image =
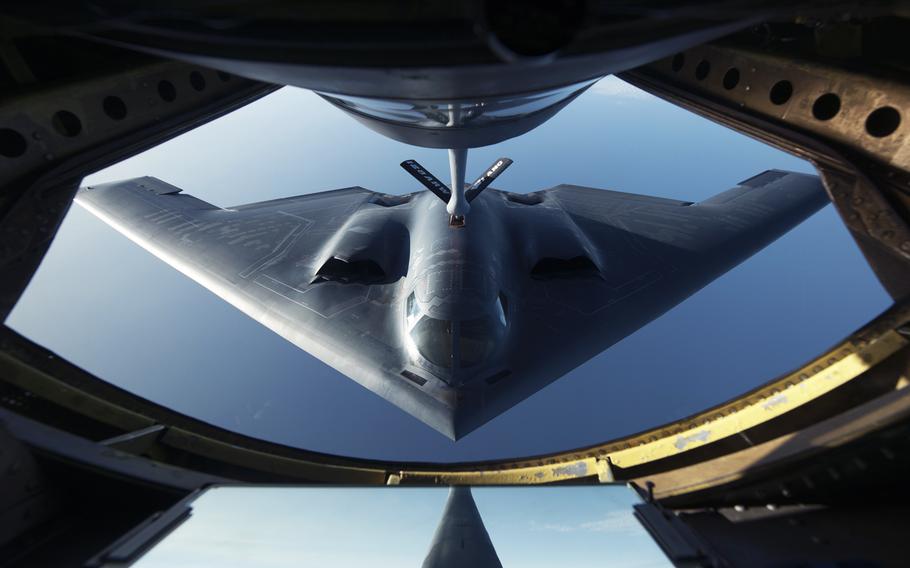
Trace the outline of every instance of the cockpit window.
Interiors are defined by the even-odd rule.
[[[432,363],[440,367],[449,368],[453,367],[453,326],[451,321],[437,319],[425,316],[411,329],[410,334],[422,356]]]
[[[469,367],[479,364],[492,354],[504,331],[504,325],[498,318],[483,318],[459,322],[458,336],[460,361],[460,367]]]
[[[410,330],[419,318],[420,312],[414,293],[411,293],[407,299],[406,314],[406,320],[408,329]]]
[[[401,125],[440,128],[478,126],[513,121],[556,105],[575,95],[592,84],[595,80],[589,80],[540,92],[456,101],[440,101],[383,99],[321,93],[322,97],[336,105],[364,115]]]
[[[452,321],[433,318],[422,314],[414,293],[407,298],[405,315],[408,338],[419,354],[433,364],[443,368],[470,367],[480,364],[490,357],[504,336],[507,323],[507,303],[503,294],[497,299],[493,313],[485,317],[463,321]]]

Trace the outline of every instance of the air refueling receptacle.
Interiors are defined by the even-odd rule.
[[[431,192],[447,204],[446,208],[449,215],[449,225],[454,228],[463,228],[470,208],[470,203],[504,171],[512,164],[512,160],[504,157],[497,160],[479,177],[472,184],[466,188],[464,182],[468,149],[449,149],[451,184],[449,188],[415,160],[407,160],[401,163],[401,167],[415,178]]]

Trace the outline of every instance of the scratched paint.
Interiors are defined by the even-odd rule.
[[[769,410],[778,405],[786,403],[788,400],[787,395],[779,394],[772,397],[761,406],[766,410]]]
[[[706,443],[710,436],[710,431],[706,430],[703,430],[688,436],[682,436],[678,437],[674,445],[678,450],[682,451],[687,446],[692,443]]]
[[[577,462],[553,468],[553,476],[563,476],[578,477],[587,475],[587,464],[582,461]]]

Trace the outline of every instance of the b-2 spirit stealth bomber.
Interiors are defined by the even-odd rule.
[[[466,151],[452,150],[452,183],[447,186],[413,160],[401,165],[430,190],[392,196],[352,187],[222,209],[183,193],[180,189],[150,176],[81,189],[75,201],[146,249],[286,339],[452,439],[464,436],[654,319],[785,233],[828,202],[823,186],[815,176],[769,170],[699,204],[565,184],[523,195],[486,188],[511,162],[501,158],[472,185],[463,184]]]

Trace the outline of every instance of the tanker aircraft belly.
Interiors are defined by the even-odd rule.
[[[452,439],[467,434],[657,317],[804,220],[828,201],[822,186],[815,176],[770,170],[699,204],[569,185],[523,194],[469,188],[459,196],[472,202],[468,220],[446,210],[446,188],[394,197],[354,187],[223,209],[187,195],[156,178],[140,178],[81,189],[76,201],[143,247],[288,340]]]

